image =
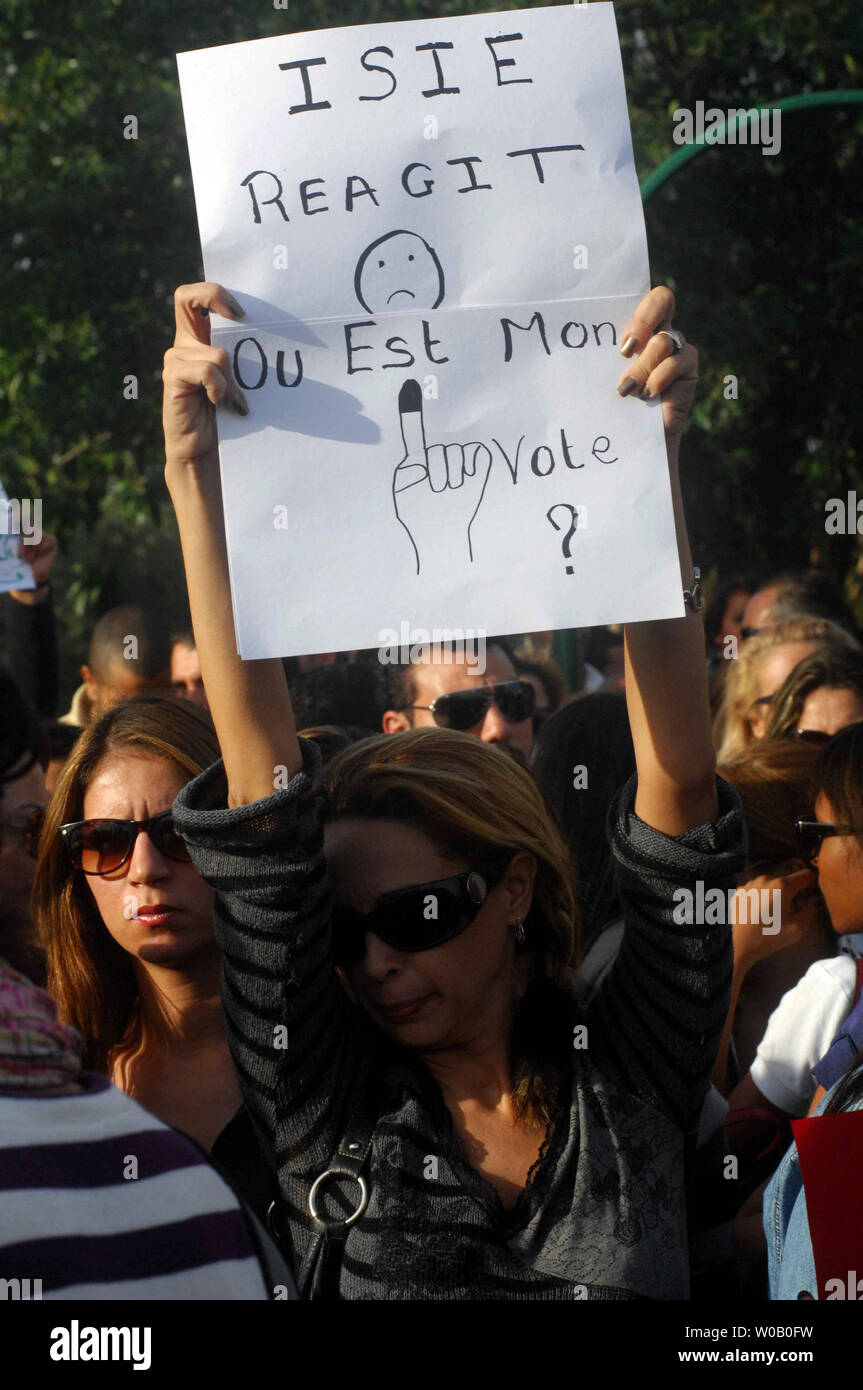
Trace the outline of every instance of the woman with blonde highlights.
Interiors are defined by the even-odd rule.
[[[513,1091],[516,1113],[533,1124],[549,1124],[559,1073],[546,1055],[550,1031],[547,1013],[533,1008],[539,982],[549,982],[565,996],[573,990],[578,966],[578,916],[571,859],[561,832],[532,777],[511,758],[499,756],[480,740],[455,731],[430,729],[366,740],[335,756],[319,781],[324,824],[345,820],[388,821],[417,827],[455,858],[475,865],[489,884],[495,881],[517,853],[527,851],[536,862],[532,906],[522,926],[533,947],[520,966],[530,965],[530,974],[520,981]],[[550,1068],[552,1084],[542,1064],[543,1057]]]
[[[484,740],[439,727],[375,737],[338,753],[322,776],[319,749],[297,734],[281,661],[242,662],[236,655],[216,451],[215,403],[248,413],[225,353],[209,346],[209,312],[235,316],[231,295],[207,283],[176,291],[176,342],[165,358],[166,477],[180,527],[195,636],[223,759],[179,793],[173,813],[203,877],[216,888],[215,927],[224,951],[224,1002],[233,1054],[243,1092],[278,1167],[281,1189],[271,1226],[289,1240],[303,1297],[345,1299],[536,1299],[685,1297],[689,1287],[683,1176],[684,1139],[699,1115],[725,1013],[731,965],[728,924],[681,931],[673,919],[676,888],[734,884],[743,855],[740,801],[714,774],[701,616],[636,624],[626,630],[627,698],[637,769],[612,811],[611,833],[625,935],[614,967],[584,1011],[573,994],[579,925],[567,848],[529,773]],[[697,354],[668,326],[675,306],[670,290],[657,288],[643,300],[622,336],[629,362],[619,392],[661,396],[685,589],[694,581],[677,476],[677,446],[695,386]]]
[[[724,684],[722,699],[714,724],[714,736],[718,761],[722,763],[756,740],[765,737],[775,693],[797,664],[817,651],[832,646],[849,650],[860,650],[857,641],[831,620],[816,618],[796,618],[760,632],[743,643],[736,658],[732,661]]]
[[[190,702],[166,698],[146,698],[120,704],[86,729],[66,762],[46,814],[34,887],[35,921],[47,953],[48,987],[59,1005],[61,1018],[82,1034],[84,1068],[101,1072],[153,1114],[187,1134],[205,1148],[254,1205],[268,1205],[268,1183],[230,1059],[220,1002],[221,955],[213,930],[213,891],[199,875],[173,825],[171,805],[179,790],[217,756],[218,747],[210,718]]]
[[[771,712],[766,737],[770,739],[798,738],[822,745],[842,729],[863,719],[863,651],[836,647],[828,647],[805,659],[786,678],[771,704]]]

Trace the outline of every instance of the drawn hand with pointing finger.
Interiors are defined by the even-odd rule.
[[[418,381],[408,378],[400,389],[398,405],[405,454],[395,469],[393,480],[393,498],[397,518],[407,532],[414,549],[418,575],[436,551],[448,560],[462,558],[461,546],[466,545],[466,559],[473,561],[471,529],[483,498],[490,472],[492,457],[488,447],[478,442],[427,445],[422,414],[422,394]],[[458,548],[454,558],[452,554],[453,541]]]

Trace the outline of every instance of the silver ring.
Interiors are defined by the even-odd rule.
[[[309,1194],[308,1207],[310,1214],[314,1220],[321,1220],[315,1205],[315,1199],[319,1185],[332,1176],[343,1176],[351,1178],[357,1182],[360,1188],[360,1202],[356,1210],[350,1217],[345,1219],[343,1224],[348,1226],[358,1220],[365,1210],[368,1203],[368,1190],[363,1177],[347,1168],[334,1167],[327,1170],[314,1181]]]
[[[671,339],[673,346],[673,351],[672,355],[676,355],[682,351],[684,346],[683,340],[680,334],[674,330],[668,329],[663,330],[657,330],[656,336],[663,335],[667,336]]]

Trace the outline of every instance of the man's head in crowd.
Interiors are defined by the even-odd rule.
[[[519,697],[517,691],[493,691],[497,684],[519,682],[519,675],[505,639],[489,639],[486,649],[485,670],[480,675],[476,662],[466,659],[446,660],[455,654],[447,649],[432,649],[432,659],[417,663],[382,667],[388,687],[387,707],[382,715],[382,727],[385,733],[397,733],[413,728],[433,726],[442,719],[441,698],[463,692],[471,692],[473,700],[457,700],[446,714],[447,722],[443,727],[456,727],[489,743],[529,756],[533,739],[532,715],[536,698],[531,686],[525,686],[529,694]],[[482,691],[493,697],[483,704],[475,696]],[[470,724],[464,723],[476,712],[479,716]]]
[[[43,769],[40,761],[41,741],[37,723],[8,672],[0,670],[0,957],[41,984],[42,976],[41,954],[36,946],[30,918],[30,895],[35,869],[35,844],[39,815],[47,800]]]
[[[743,574],[731,576],[718,585],[709,604],[705,605],[704,614],[705,635],[710,646],[722,647],[727,637],[733,637],[738,644],[743,640],[742,627],[747,606],[758,587],[754,580]]]
[[[309,727],[328,726],[365,730],[368,734],[380,732],[382,708],[376,670],[367,663],[351,662],[344,664],[327,664],[304,670],[295,670],[289,677],[289,688],[297,729],[302,731]]]
[[[136,606],[128,606],[112,609],[98,621],[93,631],[89,647],[88,664],[80,668],[90,701],[91,718],[96,719],[123,700],[146,694],[166,694],[170,688],[171,643],[167,626],[158,613]]]
[[[828,619],[856,636],[854,619],[838,585],[828,574],[818,569],[810,568],[783,572],[767,580],[751,595],[744,610],[742,622],[742,636],[746,638],[766,628],[776,626],[790,620],[805,617]]]
[[[175,633],[172,642],[170,672],[171,684],[174,694],[192,701],[205,709],[209,709],[201,673],[201,669],[192,629],[188,628]]]

